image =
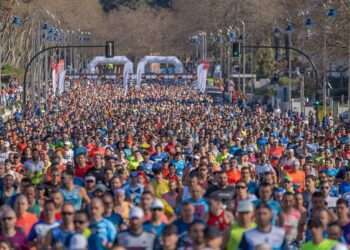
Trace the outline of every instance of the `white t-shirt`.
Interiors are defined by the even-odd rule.
[[[131,233],[128,231],[119,234],[118,239],[118,244],[122,245],[123,246],[129,250],[153,250],[154,248],[156,236],[152,233],[144,232],[143,233],[139,235],[135,235]]]

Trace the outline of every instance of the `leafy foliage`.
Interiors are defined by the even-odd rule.
[[[101,4],[104,11],[108,12],[115,9],[117,10],[121,7],[125,7],[136,10],[139,6],[146,5],[153,7],[170,8],[172,0],[100,0],[100,4]]]
[[[270,77],[272,74],[275,68],[275,64],[274,53],[273,49],[258,49],[257,54],[257,73],[259,77]],[[269,41],[265,43],[268,44],[271,42]]]
[[[2,71],[2,75],[5,76],[10,76],[19,78],[24,74],[23,69],[17,68],[9,64],[5,64],[4,66],[3,64]]]

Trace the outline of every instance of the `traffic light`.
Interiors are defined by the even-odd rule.
[[[232,47],[232,56],[235,57],[239,57],[240,55],[240,46],[239,42],[233,42]]]
[[[105,51],[105,57],[108,58],[114,57],[114,42],[112,41],[108,41],[106,42]]]

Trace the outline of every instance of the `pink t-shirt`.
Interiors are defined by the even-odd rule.
[[[0,240],[5,240],[9,242],[13,245],[16,250],[29,250],[29,247],[26,238],[25,234],[20,230],[17,230],[15,235],[11,237],[7,237],[1,234],[0,235]]]

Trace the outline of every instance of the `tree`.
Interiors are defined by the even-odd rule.
[[[263,48],[261,48],[257,50],[257,73],[258,77],[265,78],[267,78],[271,76],[275,69],[275,63],[274,52],[272,48],[267,48],[269,49]],[[270,44],[270,41],[269,41],[264,44]]]

